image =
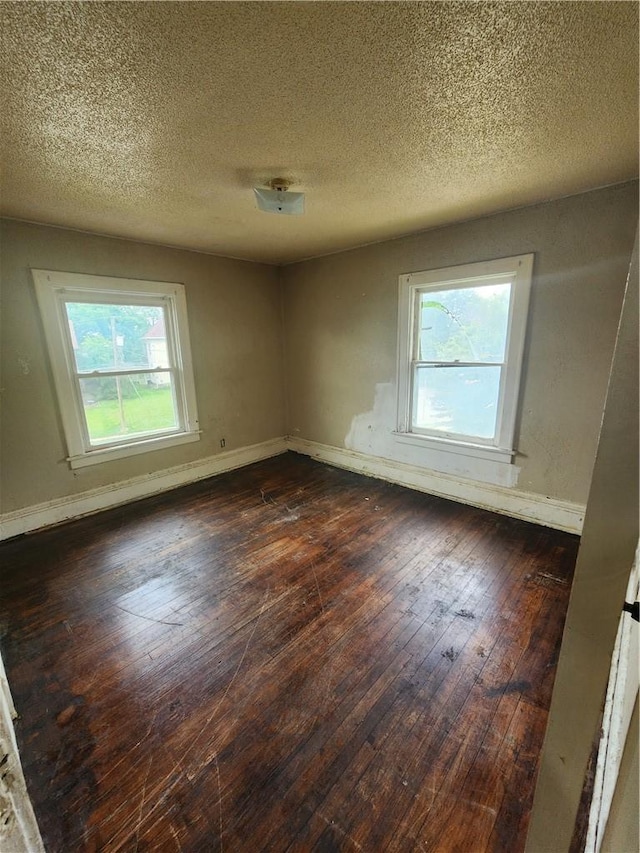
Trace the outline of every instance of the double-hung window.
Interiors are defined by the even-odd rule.
[[[134,280],[42,270],[32,270],[67,444],[69,464],[74,468],[197,440],[199,435],[184,289],[182,284]]]
[[[514,454],[514,436],[533,259],[530,254],[480,263],[403,275],[399,284],[398,415],[397,437],[431,447],[509,462]]]

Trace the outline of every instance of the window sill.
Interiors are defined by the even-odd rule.
[[[67,457],[69,464],[72,469],[85,467],[127,457],[197,441],[201,438],[199,430],[148,439],[106,448],[97,448],[78,455]]]
[[[394,431],[393,435],[396,440],[402,443],[418,446],[427,449],[484,459],[507,464],[512,464],[515,451],[506,449],[468,443],[447,439],[421,435],[414,433],[403,433]]]

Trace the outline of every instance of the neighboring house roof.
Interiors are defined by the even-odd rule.
[[[142,338],[146,340],[159,339],[166,340],[166,334],[164,324],[164,318],[160,318],[162,319],[157,320],[149,330]]]

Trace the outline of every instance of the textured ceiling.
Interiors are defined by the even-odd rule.
[[[11,217],[275,263],[287,262],[630,179],[638,172],[638,4],[630,2],[378,3],[291,2],[69,3],[2,3],[3,215]],[[257,211],[251,187],[277,175],[292,179],[294,189],[306,192],[306,215],[299,217],[276,216]]]

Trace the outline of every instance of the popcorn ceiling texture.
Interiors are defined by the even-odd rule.
[[[382,3],[2,3],[3,215],[273,263],[287,262],[630,179],[637,174],[638,6],[628,2]],[[251,187],[275,176],[289,177],[308,197],[304,217],[273,217],[256,210]]]

